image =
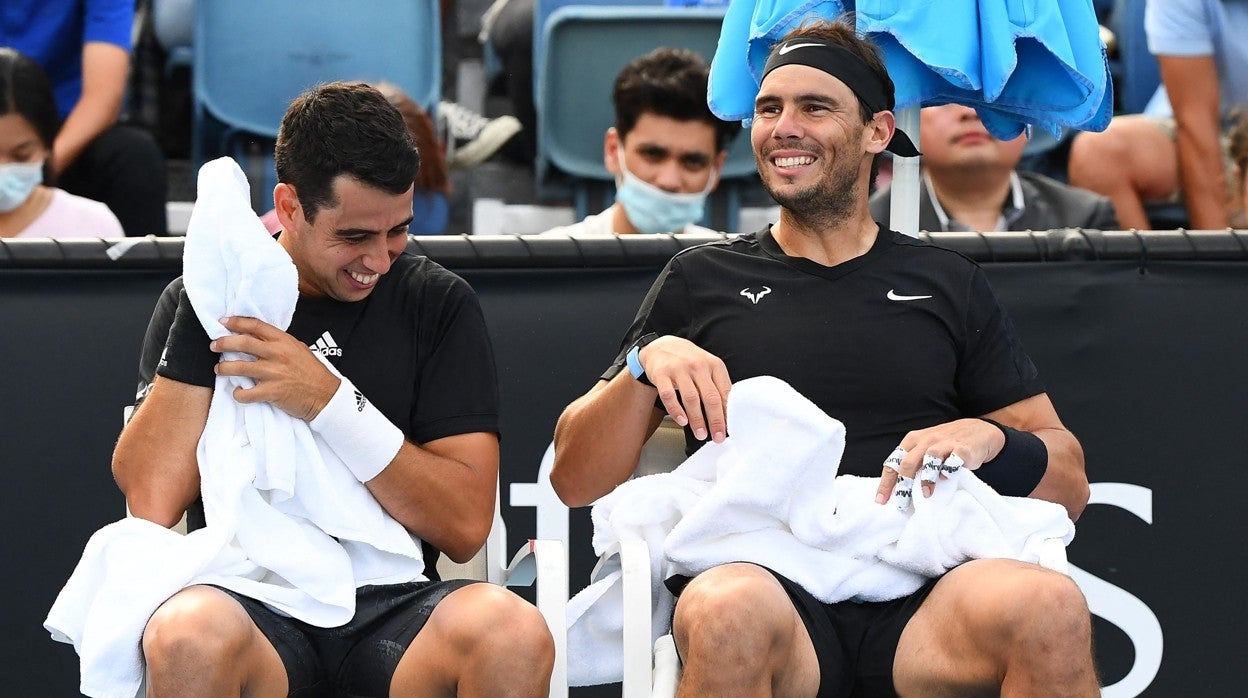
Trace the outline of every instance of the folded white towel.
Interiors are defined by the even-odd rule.
[[[758,377],[735,383],[729,398],[729,438],[720,444],[708,443],[670,474],[642,477],[624,484],[594,505],[594,549],[600,554],[615,541],[642,538],[649,543],[654,574],[652,627],[655,637],[669,632],[673,600],[660,581],[674,573],[692,576],[721,564],[743,560],[766,566],[795,581],[824,603],[846,600],[876,601],[898,598],[914,591],[924,582],[972,558],[1003,557],[1038,562],[1041,541],[1054,537],[1069,543],[1075,531],[1063,507],[1044,501],[1001,496],[965,469],[938,485],[932,498],[916,497],[914,507],[906,512],[873,502],[879,479],[836,475],[844,446],[845,428],[778,378]],[[622,673],[620,637],[622,613],[618,575],[579,592],[569,603],[569,672],[573,686],[619,681]]]
[[[91,697],[134,697],[142,678],[141,634],[150,616],[171,595],[191,584],[216,584],[264,602],[287,614],[323,628],[341,625],[354,615],[354,591],[358,586],[425,579],[420,542],[388,514],[327,445],[307,425],[267,403],[239,404],[232,397],[233,388],[250,384],[249,379],[218,376],[204,432],[197,451],[207,527],[183,537],[150,522],[128,518],[105,527],[92,536],[75,571],[50,610],[45,626],[57,640],[73,643],[80,655],[81,691]],[[254,316],[282,329],[288,327],[298,298],[296,270],[285,250],[269,235],[252,210],[245,176],[233,161],[224,157],[201,168],[196,202],[184,247],[184,282],[196,314],[212,339],[228,334],[218,319],[232,315]]]

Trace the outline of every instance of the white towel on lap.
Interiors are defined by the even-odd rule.
[[[673,574],[695,575],[718,565],[742,560],[763,565],[797,582],[822,602],[888,600],[911,594],[925,581],[971,559],[998,557],[1038,562],[1041,542],[1054,537],[1069,543],[1075,529],[1061,505],[1037,500],[1001,496],[964,468],[938,484],[932,498],[916,497],[912,510],[905,512],[873,502],[879,479],[837,475],[845,439],[845,427],[778,378],[758,377],[735,383],[729,398],[729,438],[720,444],[708,443],[671,473],[644,477],[625,483],[593,505],[594,546],[599,555],[616,540],[646,539],[652,558],[653,629],[655,637],[668,633],[674,600],[660,581]],[[618,681],[622,678],[622,607],[618,573],[579,592],[568,606],[570,683],[577,686]]]
[[[95,697],[130,698],[138,691],[144,671],[140,640],[150,615],[173,594],[192,584],[216,584],[264,602],[293,617],[324,628],[343,624],[354,615],[354,589],[365,584],[396,583],[425,578],[420,542],[388,514],[327,445],[307,425],[266,403],[239,404],[231,397],[235,386],[251,384],[246,378],[218,377],[197,455],[207,527],[183,537],[147,520],[127,519],[106,526],[91,537],[79,563],[51,609],[44,625],[56,640],[73,643],[80,656],[82,693]],[[197,200],[184,246],[184,282],[196,314],[212,339],[229,334],[217,319],[232,315],[256,317],[282,329],[289,325],[298,296],[296,270],[286,252],[267,232],[252,211],[245,176],[233,161],[224,157],[201,168]]]

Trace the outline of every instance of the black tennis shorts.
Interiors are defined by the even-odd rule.
[[[356,591],[356,614],[347,624],[333,628],[322,628],[279,614],[260,602],[227,589],[221,589],[238,601],[277,651],[286,669],[290,698],[387,698],[393,673],[405,651],[429,618],[437,604],[452,592],[476,581],[470,580],[448,580],[359,587]]]
[[[820,667],[820,684],[818,698],[891,698],[896,696],[892,675],[895,654],[903,629],[930,593],[938,579],[931,579],[909,596],[886,602],[860,602],[846,601],[825,605],[796,583],[770,569],[764,568],[778,580],[787,592],[812,640]],[[673,577],[665,583],[677,596],[690,579],[686,577]]]

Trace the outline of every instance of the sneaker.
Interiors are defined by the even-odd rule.
[[[498,151],[506,142],[521,130],[521,124],[515,116],[506,115],[491,119],[453,102],[441,101],[438,108],[439,129],[446,145],[446,158],[448,169],[466,169],[481,163]]]

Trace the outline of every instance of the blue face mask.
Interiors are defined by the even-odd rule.
[[[705,199],[716,183],[717,173],[713,172],[708,179],[706,187],[699,193],[682,194],[669,192],[641,180],[630,172],[625,164],[623,144],[618,151],[618,156],[622,179],[617,185],[616,199],[623,207],[630,222],[639,232],[652,234],[680,232],[685,226],[701,219],[704,212]]]
[[[43,181],[43,161],[32,163],[12,163],[0,165],[0,212],[7,213],[13,211],[27,201],[34,190]]]

